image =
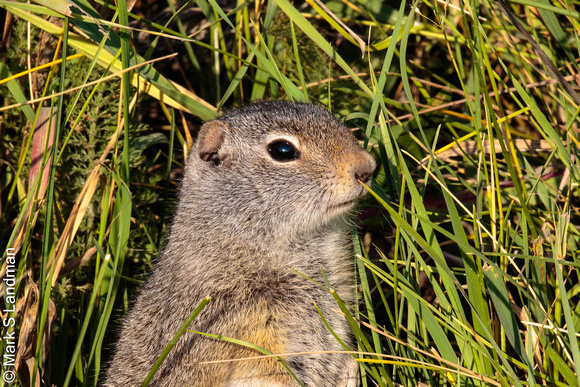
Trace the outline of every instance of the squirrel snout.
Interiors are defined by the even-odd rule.
[[[370,154],[365,151],[361,154],[361,158],[353,167],[352,172],[354,176],[355,180],[359,181],[367,185],[369,184],[374,171],[376,167],[376,163]]]

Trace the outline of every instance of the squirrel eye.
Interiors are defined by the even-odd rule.
[[[282,162],[286,162],[295,160],[300,158],[300,154],[298,150],[297,150],[292,143],[286,140],[276,140],[268,145],[268,153],[274,160]]]

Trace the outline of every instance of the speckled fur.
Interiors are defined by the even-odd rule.
[[[347,304],[354,305],[353,262],[348,225],[353,203],[338,206],[359,199],[366,192],[356,177],[369,181],[375,162],[340,121],[323,109],[313,105],[281,102],[259,102],[242,108],[228,111],[202,127],[198,142],[189,159],[171,232],[152,274],[142,289],[123,324],[115,352],[105,378],[104,386],[136,386],[141,384],[159,355],[186,319],[205,296],[213,298],[189,329],[232,337],[253,343],[274,353],[289,353],[311,351],[339,351],[343,349],[325,326],[314,306],[318,306],[336,333],[349,345],[353,344],[352,334],[344,317],[330,310],[338,308],[332,296],[324,289],[296,272],[323,283],[322,268],[333,288]],[[200,362],[258,356],[258,351],[186,331],[153,378],[153,386],[292,386],[296,383],[277,362],[271,359],[262,359],[206,364]],[[359,365],[346,353],[285,356],[285,362],[306,386],[357,386]],[[267,144],[280,137],[287,138],[299,147],[302,156],[297,161],[281,162],[273,160],[267,152]]]

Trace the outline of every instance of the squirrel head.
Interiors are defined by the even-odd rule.
[[[206,123],[201,128],[195,148],[190,157],[181,195],[181,202],[199,214],[206,212],[208,221],[223,222],[228,231],[251,238],[272,235],[276,237],[287,236],[311,230],[347,214],[367,191],[361,183],[369,185],[376,164],[371,155],[360,146],[350,131],[332,114],[318,106],[304,103],[274,102],[261,101],[244,107],[227,111],[217,119]]]

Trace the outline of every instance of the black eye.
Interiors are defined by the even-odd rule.
[[[292,161],[300,158],[300,154],[298,150],[294,146],[292,143],[286,140],[276,140],[268,145],[268,151],[270,155],[274,160],[282,162]]]

